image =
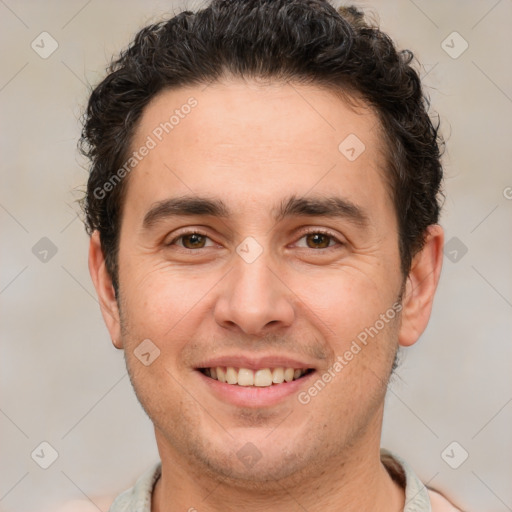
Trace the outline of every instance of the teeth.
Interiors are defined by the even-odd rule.
[[[293,380],[294,376],[294,369],[292,368],[286,368],[284,371],[284,379],[286,382],[290,382]]]
[[[226,382],[229,384],[237,384],[238,382],[238,372],[232,367],[227,367],[226,372]]]
[[[217,376],[217,380],[223,383],[225,383],[227,382],[226,377],[226,373],[222,367],[217,367],[216,370]]]
[[[284,368],[280,367],[281,368],[275,368],[272,373],[272,382],[278,384],[283,383],[284,381]]]
[[[214,368],[205,368],[203,371],[204,374],[220,382],[234,385],[245,386],[268,387],[274,384],[280,384],[284,382],[290,382],[301,377],[306,373],[307,369],[284,368],[280,367],[272,369],[268,368],[263,368],[255,371],[245,368],[223,367],[216,367]]]
[[[260,387],[267,387],[272,385],[272,373],[270,369],[266,368],[267,369],[261,369],[254,372],[254,385]]]
[[[251,369],[240,368],[238,374],[238,385],[241,386],[253,386],[254,384],[254,373]]]

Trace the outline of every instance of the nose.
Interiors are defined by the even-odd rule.
[[[293,304],[293,293],[282,280],[277,270],[272,268],[272,262],[263,253],[253,262],[247,262],[242,258],[235,255],[234,267],[222,281],[222,287],[215,306],[214,312],[215,320],[220,326],[232,330],[238,330],[249,335],[263,335],[271,331],[278,330],[292,325],[295,314]]]

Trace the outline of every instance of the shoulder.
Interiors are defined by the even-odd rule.
[[[443,495],[436,491],[428,489],[428,494],[430,499],[432,512],[463,512],[458,508],[456,507],[446,499]]]
[[[150,507],[153,488],[155,483],[161,475],[161,462],[153,465],[143,474],[138,479],[132,487],[119,494],[116,498],[112,497],[97,498],[86,500],[81,499],[77,500],[68,501],[54,512],[98,512],[98,510],[113,512],[129,512],[135,510],[138,512],[150,512]]]
[[[109,512],[128,512],[132,511],[145,512],[150,512],[152,499],[153,490],[156,482],[160,477],[161,473],[161,462],[151,466],[144,474],[138,478],[133,487],[125,491],[114,500]]]
[[[394,481],[405,490],[406,507],[403,512],[422,511],[430,510],[432,512],[463,512],[453,504],[439,492],[432,489],[427,488],[405,460],[385,449],[381,449],[381,461]]]

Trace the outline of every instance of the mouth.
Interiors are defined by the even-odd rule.
[[[208,395],[217,400],[235,407],[249,409],[267,408],[279,406],[286,401],[292,400],[301,390],[309,385],[317,372],[317,368],[309,361],[298,359],[292,355],[274,354],[251,356],[244,354],[227,354],[202,361],[193,368],[196,375],[200,377],[198,384]]]
[[[217,366],[213,367],[198,368],[198,371],[207,377],[224,384],[228,384],[233,386],[266,388],[279,386],[286,383],[299,380],[313,372],[314,368],[273,367],[269,367],[254,369],[240,367],[240,368],[229,366]]]

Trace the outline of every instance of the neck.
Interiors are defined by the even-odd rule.
[[[279,481],[263,482],[258,486],[246,486],[244,482],[221,480],[214,475],[209,474],[206,468],[194,467],[190,460],[181,457],[157,434],[157,440],[162,461],[162,474],[155,487],[152,500],[152,512],[168,512],[183,511],[216,512],[242,509],[246,512],[281,512],[297,509],[327,512],[335,511],[354,512],[369,511],[382,512],[403,510],[405,501],[404,490],[393,481],[380,460],[380,428],[358,441],[357,446],[331,457],[316,474],[301,474]]]

